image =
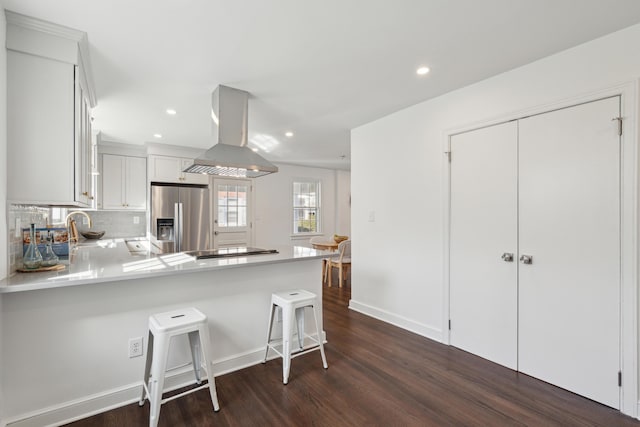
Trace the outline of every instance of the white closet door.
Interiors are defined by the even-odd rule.
[[[454,136],[451,139],[452,160],[451,165],[450,301],[450,316],[451,322],[450,341],[452,345],[513,369],[517,368],[517,132],[517,122],[510,122]],[[513,253],[514,261],[505,261],[501,258],[504,253]]]
[[[619,409],[619,389],[617,379],[620,363],[620,202],[619,139],[616,122],[611,119],[620,115],[620,97],[614,97],[523,119],[519,125],[519,220],[520,255],[532,255],[532,264],[519,264],[519,371]]]

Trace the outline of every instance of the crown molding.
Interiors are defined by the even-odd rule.
[[[153,142],[145,142],[144,145],[147,149],[147,154],[152,155],[171,156],[176,157],[193,158],[198,156],[204,152],[207,148],[202,148],[182,146]]]
[[[95,93],[92,68],[90,58],[88,38],[87,33],[82,31],[45,21],[8,10],[5,10],[5,14],[7,25],[11,25],[51,36],[58,37],[76,43],[78,47],[78,61],[86,82],[86,90],[90,105],[93,109],[97,104],[97,99]]]
[[[42,20],[17,13],[9,10],[5,10],[6,23],[25,28],[60,37],[80,43],[84,38],[86,41],[86,33],[81,31]]]

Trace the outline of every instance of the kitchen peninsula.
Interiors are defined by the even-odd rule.
[[[299,287],[321,295],[321,259],[326,253],[305,247],[277,247],[279,253],[237,257],[199,260],[183,253],[155,256],[131,256],[123,240],[113,239],[90,246],[80,246],[73,250],[69,267],[64,272],[18,274],[0,282],[0,290],[3,294],[4,363],[15,368],[6,372],[5,385],[12,392],[5,396],[7,405],[21,419],[30,418],[34,425],[46,425],[104,408],[133,402],[138,398],[144,365],[144,357],[128,358],[128,343],[131,338],[144,337],[144,353],[147,349],[147,322],[150,314],[194,305],[208,316],[213,347],[214,374],[218,375],[258,363],[263,358],[271,293]],[[172,346],[168,366],[177,368],[167,375],[167,388],[184,385],[190,378],[188,344]]]

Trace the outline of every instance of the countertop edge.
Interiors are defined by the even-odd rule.
[[[239,257],[230,259],[244,261],[240,263],[226,264],[221,265],[210,261],[198,266],[184,269],[162,270],[143,270],[135,272],[123,272],[122,274],[102,277],[92,277],[81,279],[69,279],[65,280],[64,277],[56,281],[47,282],[43,281],[38,281],[34,283],[20,284],[13,284],[7,283],[11,278],[7,278],[0,281],[0,294],[7,294],[21,292],[87,285],[124,281],[185,274],[231,269],[261,266],[265,265],[303,261],[325,258],[336,254],[320,251],[316,251],[316,253],[302,256],[284,256],[280,254],[280,258],[259,259],[260,255],[256,255],[248,257]],[[21,273],[24,274],[42,274],[40,273]]]

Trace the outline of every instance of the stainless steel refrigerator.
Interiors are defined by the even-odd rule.
[[[210,249],[210,220],[209,189],[207,185],[197,185],[158,183],[152,183],[150,195],[151,213],[151,242],[154,247],[153,250],[158,253],[166,253]]]

